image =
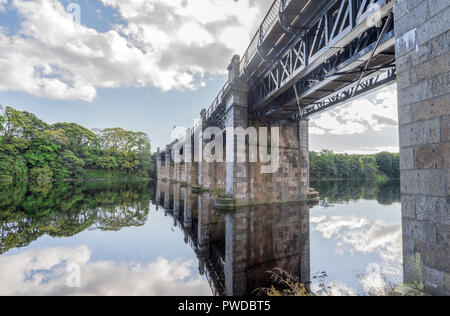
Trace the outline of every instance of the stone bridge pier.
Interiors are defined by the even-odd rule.
[[[286,120],[280,121],[269,121],[262,117],[249,116],[248,101],[248,89],[247,84],[239,75],[239,64],[240,60],[238,56],[234,56],[228,69],[229,73],[229,86],[225,99],[227,100],[224,114],[226,134],[226,179],[225,183],[226,193],[234,198],[238,204],[254,203],[259,204],[300,201],[308,200],[309,188],[309,121],[306,119],[299,122]],[[269,162],[262,161],[261,152],[271,154]],[[245,148],[242,148],[244,143],[239,133],[244,131],[246,135]],[[267,136],[261,133],[261,128],[267,129]],[[279,136],[279,143],[273,143],[274,138]],[[230,131],[234,131],[234,136]]]

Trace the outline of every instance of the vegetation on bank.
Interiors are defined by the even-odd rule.
[[[315,152],[310,152],[310,165],[311,179],[316,180],[374,180],[383,182],[389,179],[399,179],[400,175],[399,157],[399,153],[392,153],[384,152],[372,155],[361,155],[339,154],[334,153],[331,151],[325,150],[319,153]]]
[[[0,181],[29,181],[38,183],[62,180],[71,180],[127,178],[149,178],[154,171],[154,164],[151,157],[151,146],[149,137],[145,133],[128,131],[120,128],[112,128],[101,130],[91,130],[74,123],[59,123],[51,125],[41,120],[33,114],[26,112],[22,112],[10,107],[0,108]]]

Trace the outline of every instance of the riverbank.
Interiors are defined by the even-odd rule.
[[[383,174],[378,174],[376,177],[372,178],[358,178],[354,179],[340,178],[334,177],[322,178],[312,177],[310,178],[311,182],[372,182],[376,184],[383,184],[387,183],[391,181],[398,181],[401,179],[397,178],[389,178],[387,175]]]

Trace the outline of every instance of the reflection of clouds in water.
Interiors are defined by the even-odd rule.
[[[368,221],[362,218],[358,218],[354,216],[323,216],[319,218],[314,218],[314,216],[311,216],[312,222],[317,224],[315,230],[320,231],[325,239],[335,239],[339,240],[339,237],[343,229],[354,229],[363,227],[367,225]]]
[[[353,216],[337,216],[311,215],[312,230],[320,232],[323,238],[336,241],[336,248],[335,255],[344,255],[347,250],[352,255],[356,253],[365,254],[371,254],[375,253],[379,255],[381,259],[380,265],[376,264],[371,264],[367,267],[367,271],[361,276],[360,282],[365,292],[369,293],[387,286],[385,279],[386,275],[395,276],[402,274],[402,229],[400,223],[388,223],[382,220],[370,221],[364,218]]]
[[[320,288],[319,284],[315,283],[311,284],[311,289],[313,293],[318,293],[322,295],[339,296],[356,296],[357,294],[354,289],[348,287],[344,284],[334,281],[333,281],[328,284],[327,285],[328,288],[326,293],[321,292],[322,289]]]
[[[118,263],[110,261],[100,261],[94,262],[90,261],[91,253],[87,245],[72,249],[68,248],[51,248],[31,250],[15,255],[0,257],[0,295],[149,295],[210,295],[211,293],[208,283],[204,280],[192,274],[194,264],[193,260],[184,262],[171,261],[161,258],[154,262],[146,264],[138,263]],[[66,281],[67,277],[66,266],[70,263],[78,263],[81,268],[81,288],[69,288]]]

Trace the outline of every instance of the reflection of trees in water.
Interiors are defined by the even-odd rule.
[[[106,231],[117,231],[124,227],[144,225],[147,219],[151,199],[153,195],[153,186],[148,183],[103,183],[73,184],[65,183],[52,186],[30,186],[26,184],[5,185],[0,187],[0,254],[13,248],[26,246],[41,236],[46,235],[53,237],[68,237],[73,236],[87,229],[98,229]]]
[[[352,200],[358,200],[362,199],[369,200],[376,200],[381,204],[386,205],[390,205],[394,203],[400,203],[400,186],[399,181],[391,181],[384,184],[379,184],[371,182],[332,181],[327,181],[323,182],[312,182],[311,186],[315,188],[319,193],[322,200],[327,200],[331,202],[348,202]]]

